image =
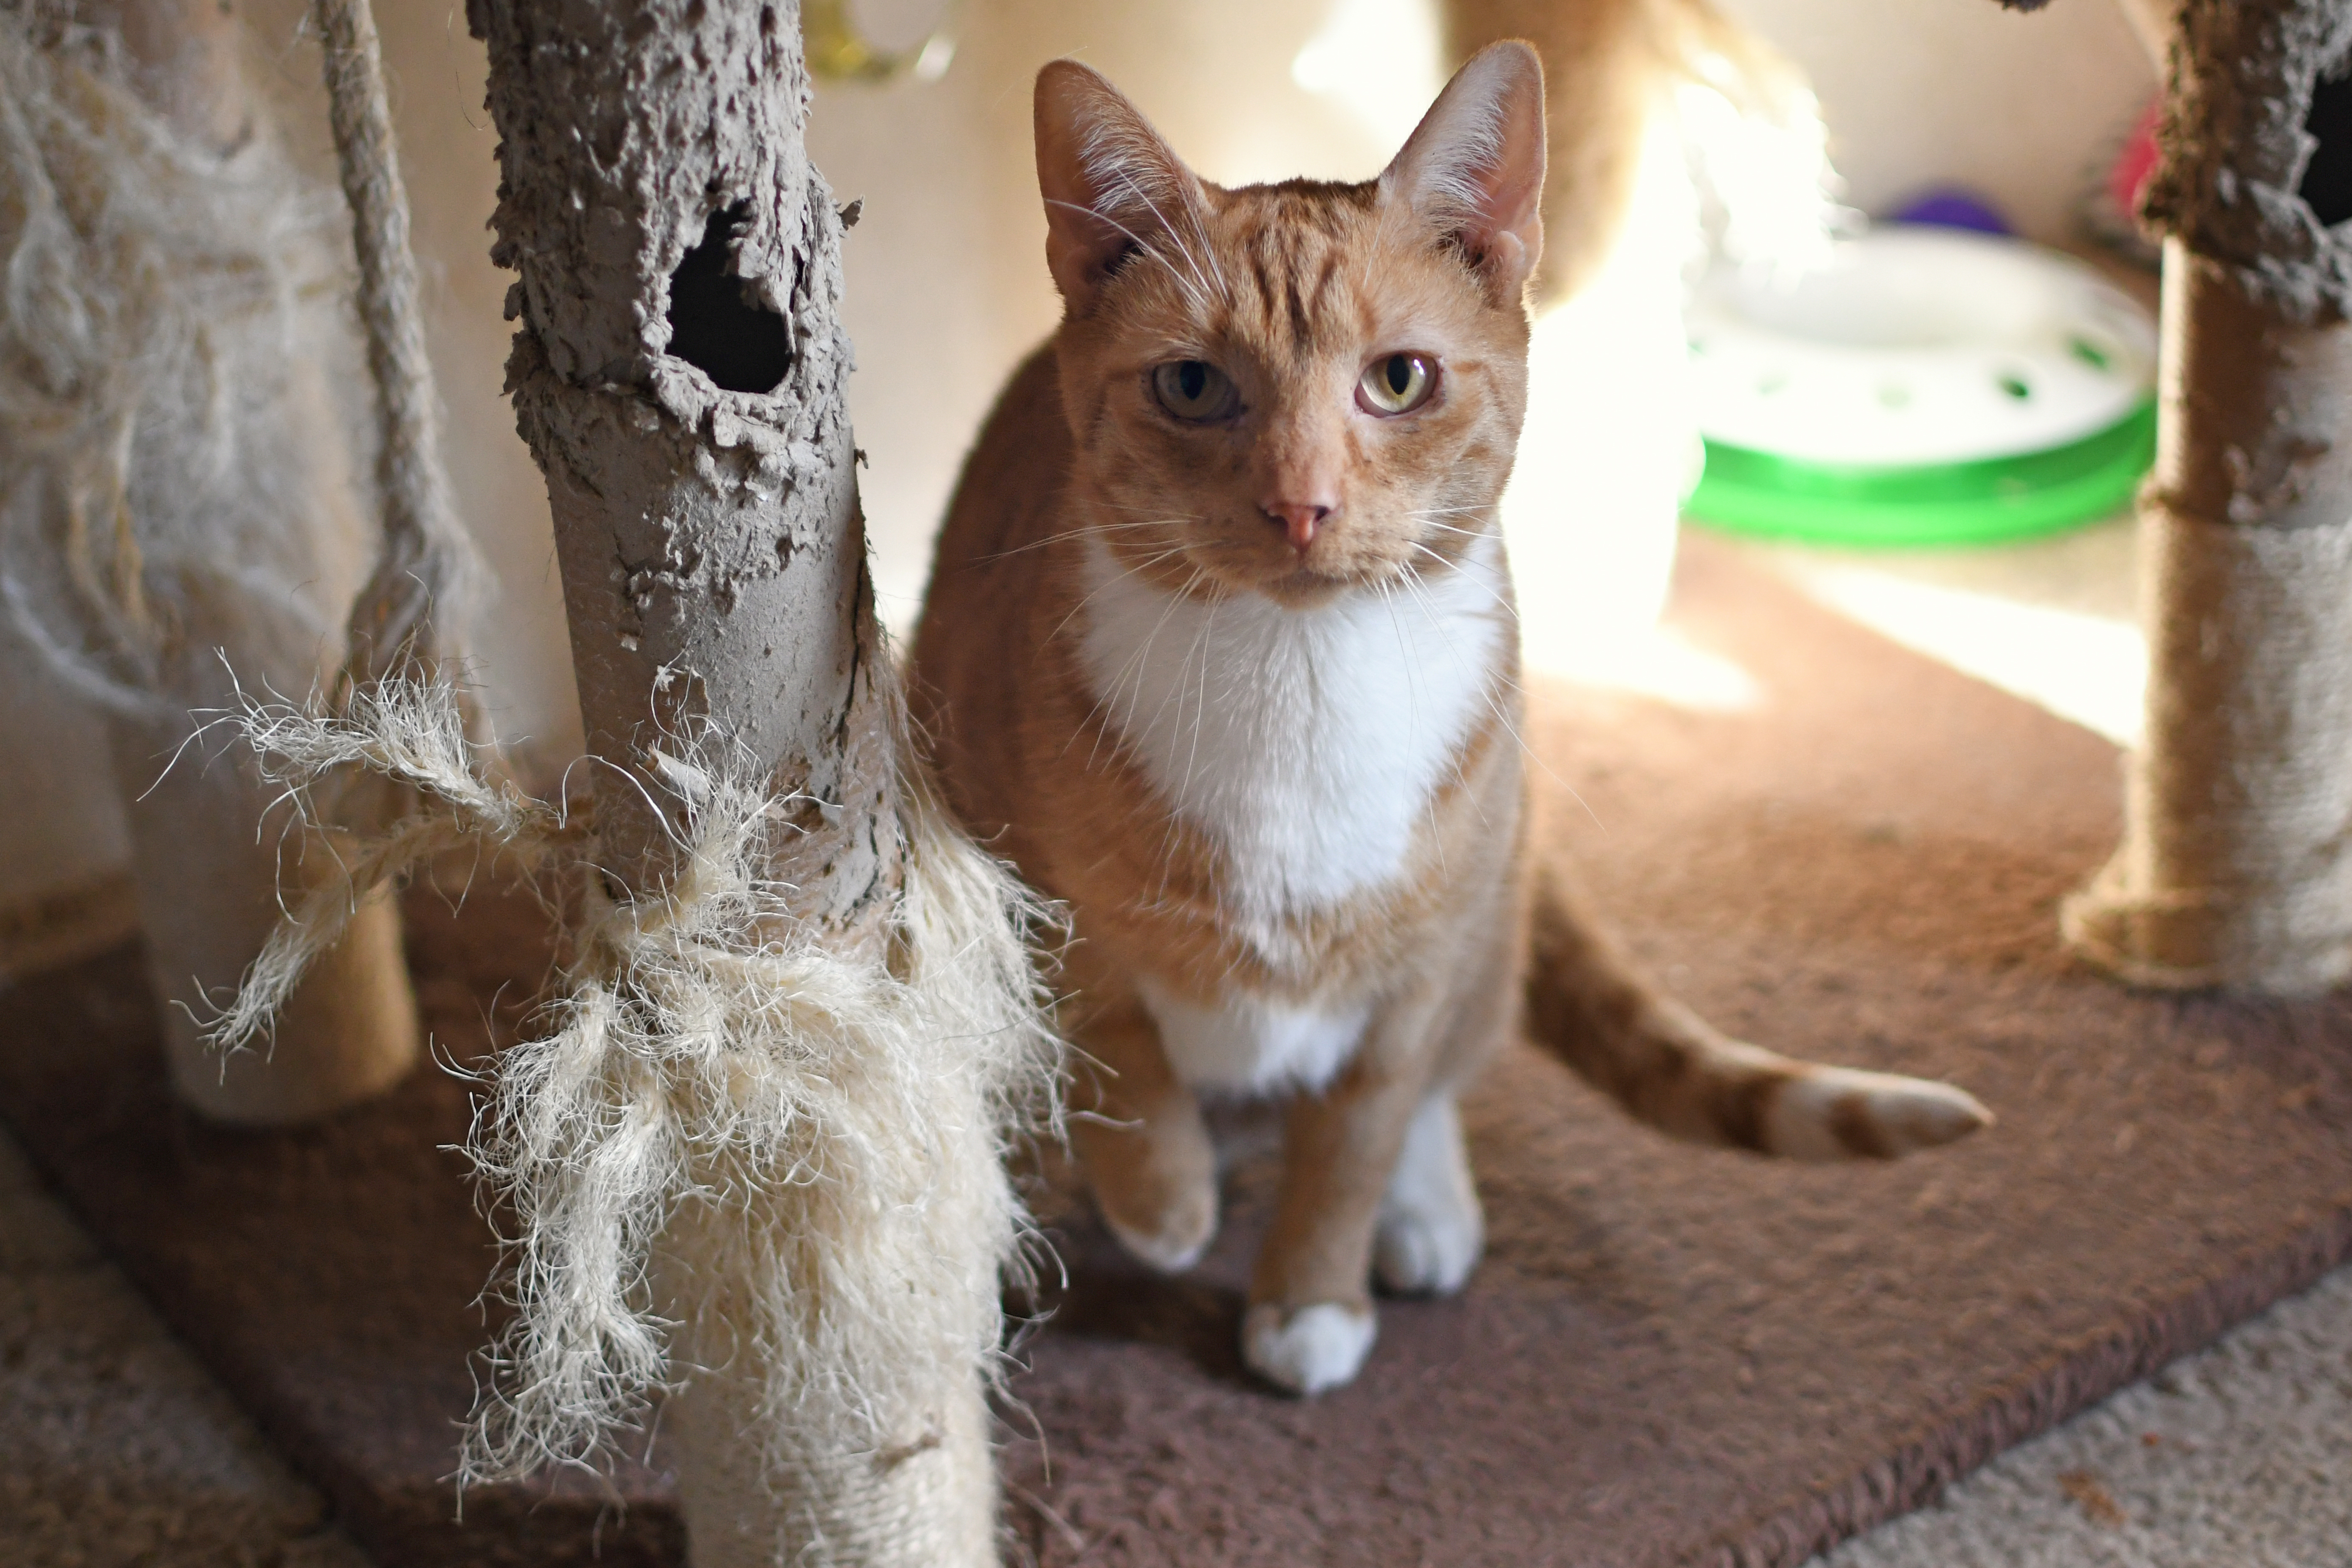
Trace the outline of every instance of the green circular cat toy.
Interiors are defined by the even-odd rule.
[[[2126,506],[2154,455],[2156,331],[2144,310],[2089,266],[2019,240],[1919,226],[1883,229],[1835,244],[1823,264],[1795,275],[1754,268],[1720,270],[1702,285],[1689,312],[1693,390],[1707,461],[1685,510],[1694,519],[1732,531],[1842,545],[1929,545],[1987,542],[2046,532],[2111,515]]]

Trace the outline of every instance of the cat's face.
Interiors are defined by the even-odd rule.
[[[1525,404],[1525,280],[1540,242],[1533,208],[1541,181],[1540,84],[1504,71],[1451,88],[1383,178],[1360,186],[1297,183],[1226,191],[1196,180],[1101,79],[1076,67],[1053,67],[1040,84],[1040,166],[1055,229],[1048,254],[1069,306],[1056,349],[1062,392],[1076,445],[1075,495],[1122,565],[1180,593],[1256,592],[1300,606],[1353,589],[1409,590],[1415,574],[1444,570],[1486,531],[1511,464]]]

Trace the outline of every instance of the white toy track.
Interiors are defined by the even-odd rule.
[[[1835,243],[1822,264],[1800,273],[1722,268],[1702,283],[1687,314],[1696,422],[1709,445],[1709,469],[1691,511],[1734,527],[1881,542],[1989,537],[2060,526],[2121,505],[2144,462],[2156,357],[2155,326],[2139,304],[2089,266],[2025,242],[1944,228],[1904,226]]]

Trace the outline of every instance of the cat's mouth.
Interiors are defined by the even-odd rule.
[[[1312,609],[1350,594],[1379,591],[1394,582],[1400,574],[1395,564],[1383,561],[1357,559],[1341,562],[1320,563],[1310,559],[1297,561],[1287,570],[1271,570],[1247,584],[1252,590],[1288,608]]]
[[[1381,551],[1358,544],[1343,549],[1316,548],[1304,552],[1261,548],[1255,541],[1219,540],[1185,545],[1173,562],[1163,557],[1143,568],[1166,589],[1188,596],[1213,598],[1238,593],[1255,594],[1288,608],[1311,609],[1353,593],[1391,591],[1406,576],[1406,566]]]

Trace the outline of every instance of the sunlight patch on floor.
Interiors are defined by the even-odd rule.
[[[1896,552],[1817,550],[1787,544],[1748,544],[1743,549],[1816,601],[1898,644],[2033,703],[2126,748],[2137,743],[2141,730],[2147,659],[2136,616],[2136,533],[2126,519],[2071,533],[2001,546]]]
[[[2126,747],[2137,743],[2147,658],[2143,637],[2132,626],[2063,609],[2006,600],[1989,594],[1916,582],[1885,572],[1842,564],[1797,569],[1793,574],[1813,598],[1890,639],[2045,709]]]
[[[1601,643],[1549,636],[1541,617],[1523,624],[1522,663],[1529,674],[1552,676],[1580,685],[1649,698],[1692,711],[1735,712],[1755,709],[1763,703],[1764,689],[1743,666],[1693,643],[1671,626],[1654,626]]]

